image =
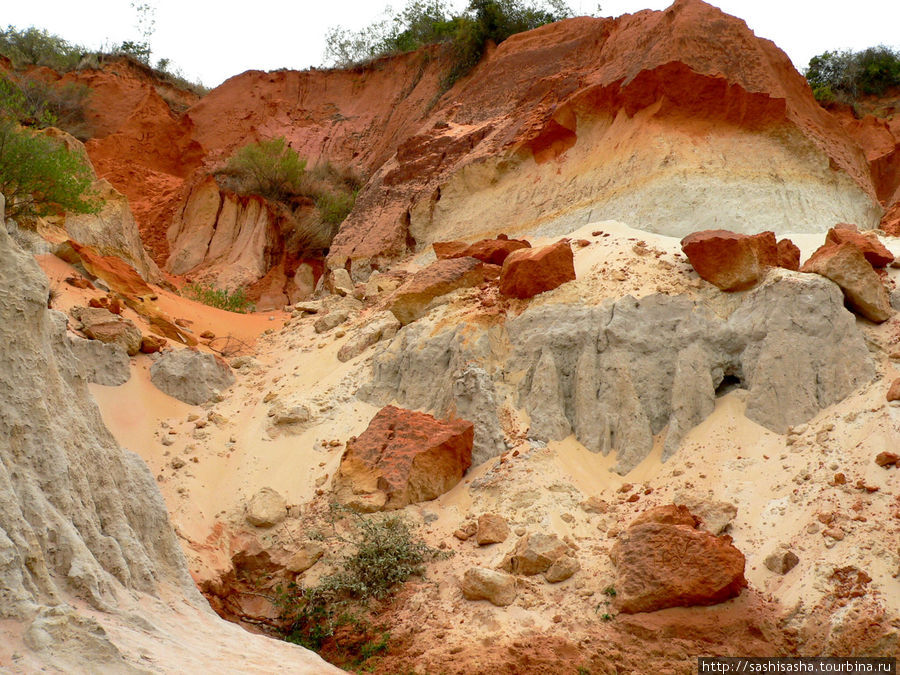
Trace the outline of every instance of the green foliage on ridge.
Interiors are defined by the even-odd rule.
[[[464,11],[455,14],[446,0],[410,0],[404,9],[397,12],[388,9],[383,19],[355,32],[339,27],[330,29],[326,36],[326,61],[339,67],[352,67],[385,56],[414,50],[427,45],[442,44],[452,51],[453,64],[445,80],[447,87],[467,73],[478,63],[489,41],[498,44],[513,35],[573,16],[573,12],[563,0],[471,0]]]
[[[805,73],[807,79],[817,100],[823,103],[835,101],[852,103],[867,95],[882,95],[891,88],[900,87],[900,52],[883,45],[857,52],[847,51],[827,51],[812,58]]]

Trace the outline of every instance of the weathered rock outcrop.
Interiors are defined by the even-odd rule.
[[[410,504],[435,499],[458,483],[471,464],[473,428],[471,423],[463,420],[440,421],[429,415],[388,406],[377,413],[362,436],[348,441],[335,482],[335,495],[340,502],[355,509],[366,512],[397,509]]]
[[[438,332],[426,318],[403,328],[389,346],[374,358],[372,383],[362,388],[361,397],[377,402],[395,399],[411,407],[445,414],[466,411],[475,426],[474,462],[483,461],[504,449],[497,411],[504,403],[525,409],[531,421],[530,436],[540,440],[559,440],[571,433],[590,450],[605,453],[617,451],[617,471],[627,472],[651,452],[654,436],[665,431],[663,460],[674,454],[685,434],[713,410],[717,389],[728,375],[747,390],[746,416],[781,434],[791,425],[800,424],[870,380],[874,372],[865,343],[843,301],[839,288],[827,279],[773,269],[762,284],[744,295],[739,306],[724,319],[714,307],[680,296],[651,295],[640,299],[626,297],[601,307],[576,304],[542,304],[529,308],[520,315],[490,327],[458,326]],[[458,383],[478,372],[480,385],[463,395]]]
[[[201,405],[234,384],[235,378],[228,364],[214,354],[188,349],[166,352],[154,362],[150,370],[152,383],[158,388],[167,394],[192,405]]]
[[[104,425],[65,334],[61,315],[47,310],[48,283],[32,258],[16,248],[4,227],[0,231],[0,378],[0,507],[0,640],[21,655],[17,667],[27,670],[136,672],[188,664],[188,668],[240,669],[249,659],[276,659],[301,672],[330,672],[334,670],[312,654],[251,635],[215,619],[193,584],[153,476],[140,458],[118,446]]]
[[[744,574],[745,560],[743,554],[731,544],[730,537],[717,537],[697,529],[684,519],[672,519],[671,510],[682,509],[690,516],[685,507],[663,506],[644,514],[619,536],[610,553],[616,567],[615,606],[624,613],[647,612],[673,607],[716,604],[737,596],[747,584]]]
[[[475,240],[501,231],[561,234],[588,222],[611,218],[681,237],[694,230],[718,227],[725,212],[734,231],[818,231],[836,219],[873,228],[898,194],[894,143],[870,152],[863,134],[848,133],[845,123],[817,105],[806,82],[776,45],[755,36],[743,22],[697,0],[680,0],[662,12],[645,11],[616,18],[576,18],[510,37],[443,96],[439,88],[451,64],[436,48],[386,59],[360,71],[247,72],[230,79],[179,115],[183,101],[173,109],[145,82],[136,82],[132,74],[86,82],[103,88],[93,111],[102,130],[87,146],[98,172],[131,200],[145,242],[161,265],[167,256],[200,255],[183,249],[194,236],[165,240],[165,230],[190,197],[185,187],[206,176],[249,139],[283,136],[312,166],[322,160],[353,167],[370,177],[330,250],[330,268],[348,268],[356,281],[413,249],[447,239]],[[200,220],[186,229],[209,230]],[[247,254],[259,261],[258,249]]]
[[[252,284],[264,277],[283,252],[277,248],[282,242],[276,226],[277,218],[264,199],[254,196],[243,197],[230,193],[222,193],[214,178],[210,177],[193,187],[181,211],[177,214],[167,234],[169,245],[172,252],[166,263],[167,270],[176,275],[191,273],[195,276],[214,279],[216,287],[232,289]]]
[[[349,266],[356,277],[405,251],[412,238],[418,247],[436,240],[477,238],[498,230],[525,233],[541,225],[542,233],[561,234],[587,222],[614,218],[654,231],[681,237],[694,230],[718,227],[723,213],[729,214],[729,228],[742,232],[817,231],[836,214],[855,213],[846,221],[873,227],[882,215],[871,170],[864,155],[832,116],[817,105],[803,77],[771,42],[756,38],[743,22],[697,0],[681,0],[662,12],[641,12],[612,19],[577,18],[506,39],[471,75],[457,83],[421,124],[408,124],[394,156],[379,166],[358,200],[360,207],[343,225],[329,256],[331,266]],[[776,176],[759,174],[755,167],[771,164],[777,156]],[[482,217],[489,203],[489,223]]]

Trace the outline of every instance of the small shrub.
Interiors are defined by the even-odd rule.
[[[352,210],[355,203],[357,193],[355,192],[348,192],[326,193],[319,196],[316,200],[316,205],[319,210],[320,216],[325,223],[332,226],[338,226],[343,222]]]
[[[75,83],[53,84],[14,73],[0,75],[0,114],[24,125],[42,128],[54,126],[64,130],[83,140],[89,137],[86,125],[85,110],[91,91],[89,87]]]
[[[413,576],[422,575],[425,561],[448,555],[428,546],[414,535],[408,523],[399,515],[364,517],[333,506],[332,519],[345,512],[351,517],[352,531],[348,538],[334,536],[351,548],[352,552],[341,560],[337,571],[325,577],[316,586],[301,589],[294,583],[280,590],[277,601],[282,613],[285,639],[317,651],[344,626],[352,625],[364,637],[343,648],[354,653],[357,664],[388,648],[388,633],[383,633],[379,642],[372,637],[373,627],[358,615],[367,612],[369,601],[386,599],[401,584]]]
[[[65,211],[80,213],[98,213],[102,205],[92,188],[94,177],[89,165],[81,154],[68,150],[61,142],[19,127],[14,121],[0,114],[0,192],[6,197],[6,216],[12,218],[49,215]]]
[[[287,143],[283,136],[250,144],[239,149],[228,162],[224,172],[238,178],[240,190],[245,193],[257,194],[271,200],[284,201],[300,193],[306,163]]]
[[[185,290],[189,297],[209,306],[237,313],[247,313],[255,310],[255,306],[249,299],[244,288],[239,288],[231,292],[226,289],[218,289],[209,284],[194,283],[187,286]]]
[[[603,591],[604,594],[611,598],[615,597],[617,594],[616,589],[612,586],[607,586]]]

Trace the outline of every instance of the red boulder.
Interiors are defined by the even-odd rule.
[[[347,443],[335,481],[335,491],[338,501],[357,510],[367,512],[398,509],[409,504],[435,499],[457,484],[472,463],[473,424],[464,420],[440,421],[428,414],[387,406],[377,413],[363,434]]]
[[[759,282],[765,273],[765,268],[776,265],[778,261],[778,251],[774,233],[768,232],[752,237],[724,230],[705,230],[690,234],[681,241],[681,246],[689,261],[700,277],[724,291],[739,291],[751,288]]]
[[[459,241],[449,241],[447,242],[434,242],[432,246],[437,259],[440,260],[461,257],[469,245],[465,242]]]
[[[500,291],[503,295],[523,299],[532,297],[540,293],[551,290],[567,282],[575,279],[574,258],[569,242],[565,239],[554,244],[538,248],[521,248],[509,254],[504,261],[500,277]]]
[[[737,596],[747,584],[744,574],[745,558],[727,536],[717,537],[692,525],[693,516],[673,506],[664,506],[642,514],[626,531],[619,535],[610,555],[616,567],[615,603],[619,610],[626,613],[647,612],[673,607],[716,604]]]
[[[841,223],[830,229],[826,237],[826,245],[830,242],[836,244],[848,243],[859,249],[869,263],[874,267],[884,267],[894,260],[894,256],[880,241],[874,233],[861,233],[855,225]]]
[[[800,266],[801,252],[799,248],[789,239],[783,239],[777,242],[777,266],[794,271],[799,271]]]

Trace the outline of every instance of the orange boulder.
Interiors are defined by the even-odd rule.
[[[848,243],[858,248],[868,262],[874,267],[884,267],[894,261],[894,256],[880,241],[875,233],[861,233],[855,225],[842,223],[837,225],[829,230],[826,236],[826,244],[830,242],[836,244]]]
[[[430,303],[436,298],[458,289],[476,286],[496,276],[497,266],[487,265],[472,257],[464,257],[438,260],[415,274],[396,291],[392,297],[389,309],[401,324],[405,325],[421,317]]]
[[[746,290],[756,285],[765,273],[765,268],[778,260],[777,249],[773,253],[762,239],[724,230],[706,230],[693,233],[681,240],[681,246],[689,261],[700,277],[724,291],[735,291]],[[775,245],[774,234],[772,233],[771,244]]]
[[[500,277],[500,291],[503,295],[523,299],[551,290],[569,281],[575,280],[574,257],[568,240],[562,240],[554,244],[538,248],[521,248],[508,255],[504,262]]]
[[[851,243],[836,244],[828,242],[817,250],[801,268],[802,272],[819,274],[835,282],[843,291],[847,304],[858,314],[876,323],[886,321],[892,314],[889,295],[878,275],[858,247]]]
[[[649,612],[667,608],[716,604],[737,596],[747,584],[744,574],[745,556],[732,544],[729,536],[716,537],[691,525],[687,516],[667,505],[643,514],[626,531],[619,535],[610,555],[616,567],[616,607],[624,613]]]
[[[462,420],[440,421],[427,414],[386,405],[371,421],[365,432],[357,438],[348,441],[335,481],[335,492],[338,500],[351,508],[365,512],[399,509],[409,504],[435,499],[457,484],[471,465],[474,428],[472,423]]]

